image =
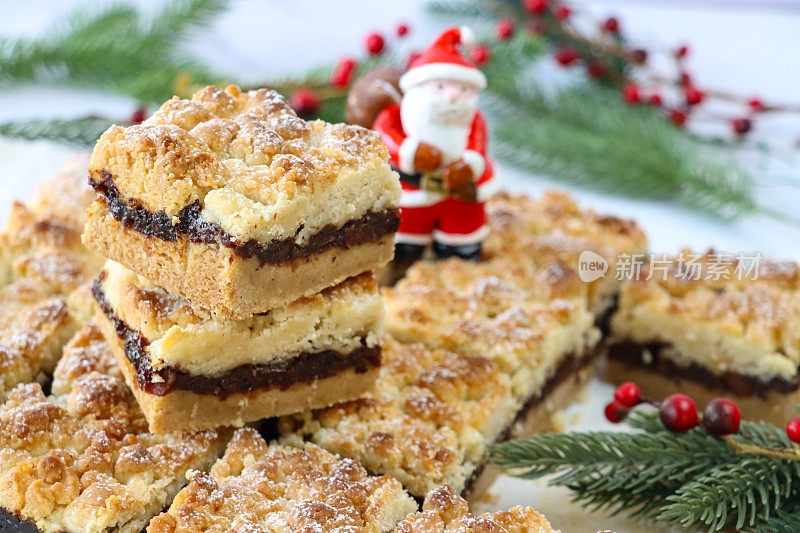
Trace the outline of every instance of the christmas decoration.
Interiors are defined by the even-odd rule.
[[[486,87],[486,78],[469,59],[465,58],[458,46],[472,46],[474,38],[469,28],[451,27],[442,32],[399,79],[402,96],[400,102],[387,106],[376,118],[371,127],[382,135],[391,157],[390,162],[400,176],[403,194],[400,204],[402,221],[397,236],[396,261],[407,262],[421,258],[427,244],[431,243],[438,257],[456,256],[477,261],[481,255],[481,243],[488,232],[483,201],[496,187],[492,163],[487,157],[487,130],[483,116],[477,108],[477,92]]]
[[[385,46],[385,41],[382,35],[376,32],[370,32],[365,38],[365,47],[370,54],[375,55],[381,54],[384,50]]]
[[[742,422],[738,406],[728,398],[713,399],[706,407],[700,424],[692,399],[679,393],[656,405],[641,397],[635,384],[625,383],[616,390],[614,399],[606,408],[606,417],[617,424],[626,418],[634,433],[600,432],[537,435],[530,439],[497,444],[491,447],[492,461],[515,476],[530,479],[548,476],[550,485],[563,486],[572,491],[574,500],[594,510],[601,509],[613,515],[622,513],[683,528],[702,528],[712,531],[727,529],[758,532],[787,532],[800,530],[800,449],[792,443],[800,439],[800,419],[791,420],[785,431],[767,423]],[[622,402],[648,405],[632,412]],[[653,404],[660,412],[651,411]]]

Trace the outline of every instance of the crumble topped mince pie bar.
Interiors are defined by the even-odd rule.
[[[515,262],[522,266],[533,262],[536,273],[549,263],[560,261],[575,270],[583,252],[594,252],[607,262],[608,268],[604,275],[592,281],[586,282],[590,309],[601,322],[612,307],[621,282],[614,275],[617,264],[624,255],[632,256],[646,252],[647,246],[646,235],[635,221],[597,213],[593,210],[580,207],[567,192],[549,190],[536,199],[520,194],[500,193],[490,198],[486,205],[487,217],[490,233],[484,244],[484,257],[490,262],[498,262],[496,272],[502,272]]]
[[[593,362],[592,351],[600,336],[584,297],[584,288],[573,269],[563,264],[547,265],[540,278],[541,294],[560,296],[540,298],[497,276],[491,267],[482,263],[476,264],[456,259],[450,259],[436,263],[417,263],[408,270],[406,277],[393,287],[384,289],[387,332],[402,342],[421,342],[434,349],[445,349],[468,355],[482,356],[494,361],[510,380],[514,397],[520,407],[557,384],[569,382],[576,373],[589,373]]]
[[[611,322],[611,337],[608,341],[608,376],[613,382],[636,381],[646,394],[661,397],[679,391],[690,395],[702,404],[717,396],[726,396],[737,402],[745,418],[762,419],[782,425],[796,413],[793,406],[800,402],[800,267],[794,262],[759,261],[711,252],[702,255],[685,251],[660,265],[653,262],[643,268],[639,277],[624,284],[619,299],[619,308]]]
[[[171,294],[110,260],[95,283],[93,292],[98,304],[97,320],[110,343],[129,384],[140,403],[153,431],[158,432],[240,425],[264,417],[281,415],[355,398],[367,391],[377,377],[380,365],[383,307],[374,274],[367,272],[313,295],[243,320],[225,319],[193,306],[184,298]]]
[[[46,397],[38,384],[19,384],[0,408],[0,531],[93,533],[110,532],[137,533],[168,504],[184,483],[187,470],[208,468],[224,449],[226,434],[208,431],[181,436],[159,436],[147,433],[147,423],[122,378],[107,344],[97,329],[89,324],[70,341],[55,371],[52,396]]]
[[[506,511],[500,511],[482,514],[477,516],[470,513],[467,502],[447,486],[443,486],[427,494],[421,511],[407,517],[395,528],[395,533],[487,533],[491,532],[504,533],[554,533],[550,524],[544,516],[531,508],[518,506]]]
[[[176,294],[227,317],[241,319],[313,293],[388,262],[393,256],[394,234],[399,225],[399,180],[388,164],[388,153],[378,134],[356,126],[301,120],[283,97],[271,89],[243,92],[231,85],[224,90],[209,86],[196,93],[191,100],[171,99],[143,124],[125,128],[113,126],[98,140],[89,165],[90,182],[98,194],[88,211],[84,241],[87,246]]]
[[[368,396],[316,411],[300,413],[280,419],[278,428],[285,442],[297,445],[308,439],[329,451],[356,460],[371,472],[388,474],[399,480],[410,493],[421,500],[428,492],[443,484],[448,484],[461,494],[472,489],[484,461],[486,446],[494,442],[512,421],[518,406],[512,399],[509,378],[500,371],[497,364],[484,357],[463,355],[443,350],[429,350],[421,344],[402,344],[387,336],[384,340],[382,369],[376,385]]]
[[[211,531],[287,533],[298,532],[339,532],[380,533],[393,531],[397,523],[417,508],[414,500],[407,495],[398,481],[388,476],[370,477],[363,467],[348,459],[340,459],[312,444],[299,448],[268,444],[251,428],[237,430],[224,455],[208,473],[192,472],[190,484],[178,494],[168,511],[153,518],[148,528],[148,533],[197,533]]]

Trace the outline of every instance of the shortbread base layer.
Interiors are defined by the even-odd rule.
[[[589,360],[585,365],[554,386],[544,397],[532,398],[528,403],[517,415],[516,419],[496,442],[515,439],[524,439],[534,435],[554,430],[554,416],[577,400],[595,372],[595,360]],[[472,474],[461,494],[472,505],[478,504],[502,472],[486,462]]]
[[[380,367],[372,367],[360,373],[355,369],[348,369],[328,378],[298,383],[286,388],[276,388],[234,393],[223,398],[209,394],[200,394],[185,390],[175,390],[163,396],[151,395],[139,387],[136,377],[136,369],[126,356],[123,342],[116,333],[116,327],[104,314],[97,312],[97,321],[112,350],[126,380],[147,419],[150,431],[154,433],[170,433],[217,428],[227,426],[240,427],[247,423],[264,418],[286,415],[309,409],[323,408],[342,401],[355,399],[369,390],[378,376]]]
[[[620,384],[627,381],[634,381],[648,397],[659,400],[671,394],[680,392],[691,397],[701,409],[711,400],[718,397],[726,397],[736,402],[741,411],[743,419],[755,421],[762,420],[783,427],[786,422],[797,414],[796,405],[800,403],[800,391],[788,393],[771,392],[765,396],[743,395],[724,388],[711,387],[690,379],[666,375],[654,371],[642,366],[636,366],[614,359],[608,359],[604,373],[604,378],[614,384]]]
[[[245,259],[235,254],[231,249],[215,244],[194,243],[182,235],[173,242],[151,237],[132,229],[127,229],[114,218],[102,202],[96,200],[87,211],[87,220],[83,241],[86,246],[151,280],[168,291],[185,297],[195,304],[229,318],[243,319],[320,291],[359,274],[383,266],[392,259],[394,252],[394,234],[387,235],[379,240],[344,249],[333,248],[293,262],[261,265],[256,258]]]

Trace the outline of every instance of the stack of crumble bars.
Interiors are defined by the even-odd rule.
[[[224,90],[208,87],[187,100],[172,98],[141,126],[112,127],[100,137],[89,162],[89,179],[98,196],[88,208],[84,244],[110,259],[92,286],[98,306],[97,319],[154,433],[236,426],[263,418],[326,406],[359,397],[375,382],[380,365],[383,308],[374,273],[392,258],[395,232],[399,224],[399,181],[388,165],[388,154],[378,135],[362,128],[300,120],[284,98],[270,89],[244,92],[233,85]]]

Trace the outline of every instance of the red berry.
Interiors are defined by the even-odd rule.
[[[381,54],[384,50],[385,46],[385,42],[383,36],[376,32],[372,32],[367,34],[364,41],[367,51],[372,55],[376,55]]]
[[[615,392],[614,397],[617,402],[623,406],[629,408],[633,408],[641,402],[641,392],[639,387],[633,382],[625,382],[618,387]]]
[[[721,436],[733,434],[739,432],[741,420],[741,413],[737,404],[728,398],[715,398],[708,403],[704,411],[703,418],[703,427],[711,434],[717,436]]]
[[[651,105],[657,106],[661,106],[662,104],[662,100],[661,95],[657,93],[654,93],[650,95],[649,100],[648,100]]]
[[[146,118],[146,109],[143,107],[139,107],[131,114],[130,125],[136,125],[141,124]]]
[[[684,88],[684,94],[687,104],[691,106],[700,104],[704,101],[705,95],[702,91],[690,85]]]
[[[571,65],[575,63],[580,57],[580,53],[576,48],[569,46],[566,46],[559,48],[555,51],[554,56],[555,60],[561,65],[566,67]]]
[[[680,80],[679,82],[681,86],[687,86],[691,84],[691,78],[689,73],[684,71],[683,70],[680,74]]]
[[[682,127],[686,123],[687,117],[686,113],[682,111],[676,110],[672,110],[669,115],[669,120],[678,127]]]
[[[507,40],[513,35],[514,31],[514,22],[509,19],[502,19],[498,21],[495,27],[495,33],[498,39],[503,40]]]
[[[543,13],[547,7],[547,0],[522,0],[522,4],[524,9],[530,13],[539,14]]]
[[[792,418],[788,423],[786,428],[786,432],[789,439],[794,442],[800,443],[800,418]]]
[[[560,20],[564,20],[568,19],[571,15],[571,11],[569,7],[562,5],[560,5],[555,8],[553,13],[556,19]]]
[[[397,36],[401,38],[404,37],[409,33],[410,29],[409,25],[406,23],[399,23],[396,27],[396,32]]]
[[[310,116],[318,112],[320,108],[320,100],[314,91],[310,89],[298,89],[291,97],[291,102],[292,106],[299,116]]]
[[[618,34],[620,30],[619,20],[615,17],[608,17],[602,25],[602,30],[607,33],[612,34]]]
[[[746,118],[735,118],[731,120],[731,125],[733,130],[736,135],[742,136],[749,132],[752,128],[752,123],[750,119]]]
[[[627,416],[629,411],[625,406],[616,401],[608,403],[605,409],[605,415],[608,421],[615,423],[619,423],[623,421]]]
[[[484,64],[490,60],[491,56],[491,52],[488,46],[482,44],[476,46],[471,50],[470,55],[472,60],[476,65],[480,65]]]
[[[638,48],[631,50],[631,60],[636,64],[641,65],[647,62],[648,54],[645,49]]]
[[[604,78],[607,72],[607,67],[603,62],[599,61],[593,61],[587,65],[587,71],[590,77],[594,79]]]
[[[677,432],[684,432],[698,425],[698,413],[696,405],[690,397],[683,394],[674,394],[669,396],[661,403],[659,411],[660,417],[662,422],[667,429]]]
[[[689,52],[689,48],[688,45],[682,45],[675,51],[675,55],[679,58],[682,58],[687,56]]]
[[[335,87],[344,87],[349,85],[357,63],[351,57],[345,57],[340,59],[333,71],[331,77],[331,84]]]
[[[761,99],[756,97],[752,97],[754,98],[749,99],[748,104],[752,111],[757,112],[761,112],[765,110],[765,107]]]
[[[629,104],[634,104],[640,102],[640,97],[639,88],[637,84],[631,83],[626,83],[622,89],[622,95],[624,100]]]

